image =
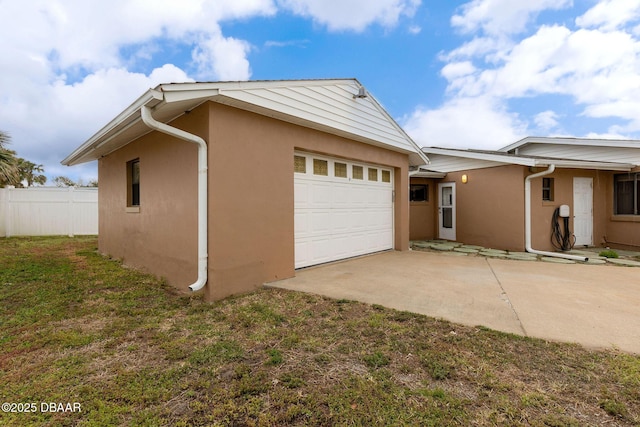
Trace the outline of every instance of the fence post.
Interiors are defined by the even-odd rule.
[[[76,187],[72,186],[68,188],[68,213],[69,225],[68,232],[69,230],[68,236],[70,237],[74,237],[74,217],[73,212],[74,214],[73,206],[74,200],[74,192],[75,188]]]
[[[13,222],[11,204],[11,200],[12,190],[16,189],[12,185],[6,186],[5,203],[5,235],[7,238],[12,236],[12,226]]]
[[[0,188],[0,237],[6,236],[6,226],[7,204],[7,188]]]

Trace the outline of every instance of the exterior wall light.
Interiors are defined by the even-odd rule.
[[[468,176],[465,174],[463,174],[461,178],[462,182],[462,183],[466,184],[468,181]]]

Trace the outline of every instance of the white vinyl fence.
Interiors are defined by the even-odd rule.
[[[10,236],[75,235],[98,235],[98,188],[70,188],[47,187],[13,188],[0,188],[0,236]]]

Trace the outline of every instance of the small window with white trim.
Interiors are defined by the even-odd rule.
[[[391,181],[391,176],[390,171],[386,170],[382,170],[381,174],[382,182],[386,183],[390,183]]]
[[[371,181],[378,181],[378,170],[375,168],[368,168],[368,180]]]
[[[553,201],[554,199],[554,178],[543,178],[542,189],[542,197],[543,201]]]
[[[127,207],[140,207],[140,164],[139,159],[135,159],[128,162],[126,166],[127,180]]]
[[[346,163],[334,162],[334,176],[340,178],[347,178],[347,167]]]

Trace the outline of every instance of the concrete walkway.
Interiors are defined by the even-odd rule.
[[[335,298],[349,299],[427,315],[471,326],[482,325],[496,330],[545,339],[576,343],[595,348],[613,347],[625,351],[640,354],[640,269],[608,265],[556,264],[476,257],[462,257],[449,254],[415,251],[397,252],[393,251],[296,271],[296,277],[272,283],[268,286],[318,294]]]

